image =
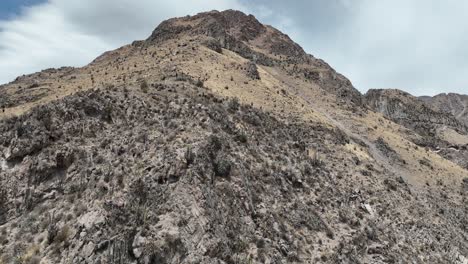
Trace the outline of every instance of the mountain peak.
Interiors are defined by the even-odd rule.
[[[273,27],[262,24],[252,15],[248,15],[240,11],[232,10],[224,11],[210,11],[191,16],[170,19],[162,22],[145,42],[149,46],[175,40],[179,41],[184,38],[188,41],[198,40],[211,49],[220,52],[224,49],[234,52],[242,57],[260,65],[271,66],[291,67],[289,71],[291,75],[297,75],[303,77],[312,82],[318,83],[326,90],[338,95],[342,99],[358,104],[362,103],[362,96],[352,85],[350,81],[330,67],[327,63],[308,54],[296,43],[285,34]]]
[[[164,21],[158,26],[148,40],[158,40],[168,32],[175,33],[189,32],[193,34],[202,34],[213,37],[219,37],[225,34],[229,34],[243,41],[251,40],[257,37],[266,31],[266,27],[259,22],[253,15],[247,15],[240,11],[235,10],[215,11],[204,12],[193,16],[187,16],[179,18],[175,18]]]
[[[170,19],[162,22],[153,32],[147,40],[150,43],[159,43],[171,39],[177,38],[184,34],[194,37],[201,37],[212,38],[220,42],[223,48],[232,49],[245,49],[245,44],[264,50],[268,53],[286,56],[289,58],[293,57],[297,60],[307,60],[308,56],[300,46],[294,42],[286,35],[272,27],[264,25],[260,22],[252,15],[248,15],[240,11],[234,10],[227,10],[225,11],[213,11],[200,13],[196,15]]]

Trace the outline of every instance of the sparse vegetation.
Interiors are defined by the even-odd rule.
[[[243,131],[241,131],[237,133],[236,136],[236,140],[237,140],[242,143],[247,143],[248,139],[247,134]]]
[[[319,154],[318,151],[314,151],[311,158],[311,162],[310,162],[312,166],[317,167],[321,167],[322,165],[323,164]]]
[[[184,155],[187,166],[191,165],[194,161],[196,156],[195,155],[195,154],[192,149],[193,148],[189,146],[189,148],[188,146],[185,152],[185,155]]]
[[[195,84],[197,87],[203,88],[204,86],[204,84],[202,80],[200,79],[198,79]]]
[[[148,93],[148,90],[149,86],[146,80],[144,78],[140,83],[140,88],[143,93]]]
[[[68,225],[64,225],[57,233],[53,241],[55,242],[53,243],[57,243],[59,244],[63,242],[67,242],[69,238],[70,232],[70,228]]]
[[[225,178],[229,177],[231,170],[232,165],[230,161],[228,159],[224,158],[219,158],[215,160],[214,159],[213,165],[214,171],[216,176],[224,177]]]
[[[57,221],[54,217],[53,215],[49,215],[48,221],[47,224],[47,240],[48,244],[52,244],[54,242],[59,230],[58,229]]]
[[[9,207],[8,202],[8,193],[4,186],[0,185],[0,224],[2,224],[7,219],[7,215]]]
[[[239,101],[237,98],[232,98],[231,100],[230,98],[228,105],[228,109],[233,112],[234,112],[238,111],[240,106]]]

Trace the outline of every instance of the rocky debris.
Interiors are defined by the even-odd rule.
[[[395,162],[401,164],[405,164],[406,162],[400,157],[396,151],[391,148],[383,138],[379,137],[375,142],[377,149],[381,151],[383,155],[384,155]]]
[[[246,66],[247,76],[253,80],[259,80],[260,78],[259,72],[258,72],[256,64],[252,62],[248,62]]]
[[[466,194],[468,195],[468,177],[467,177],[463,179],[462,182],[462,191]]]
[[[28,87],[20,88],[17,93],[13,94],[8,93],[8,91],[0,89],[0,109],[18,106],[23,104],[37,101],[47,96],[50,89],[47,87],[32,86]]]
[[[168,20],[161,23],[147,40],[149,46],[153,43],[160,43],[170,39],[174,39],[180,34],[187,34],[195,36],[204,35],[212,38],[207,43],[210,48],[219,52],[219,45],[223,48],[230,50],[237,53],[241,56],[245,58],[254,60],[264,65],[272,65],[274,60],[263,54],[252,50],[245,42],[257,37],[266,30],[264,26],[257,21],[253,16],[248,16],[238,11],[229,10],[222,12],[215,11],[206,13],[201,13],[194,16]],[[182,26],[178,24],[179,19],[189,25]]]
[[[468,128],[457,120],[453,115],[447,113],[435,111],[424,104],[415,97],[405,92],[399,90],[379,89],[372,89],[367,92],[365,96],[367,104],[374,110],[383,114],[390,119],[411,129],[423,136],[434,136],[436,133],[436,129],[440,126],[448,126],[461,133],[467,134]]]
[[[436,111],[442,112],[449,113],[456,117],[456,118],[467,126],[468,126],[468,96],[459,94],[451,93],[447,94],[443,93],[432,97],[426,95],[418,98],[423,101],[430,107]]]
[[[429,107],[415,97],[405,92],[398,90],[369,90],[365,96],[367,104],[374,110],[383,114],[388,118],[408,128],[417,134],[417,136],[410,136],[409,139],[419,146],[426,147],[437,150],[439,155],[456,163],[465,168],[466,168],[466,151],[452,151],[450,148],[451,144],[445,141],[439,133],[440,128],[450,128],[456,131],[462,135],[468,136],[468,127],[463,123],[458,120],[450,113],[437,111]],[[424,161],[420,164],[426,165]]]
[[[293,72],[299,71],[303,75],[305,79],[312,81],[320,85],[324,89],[332,93],[336,94],[338,98],[344,101],[349,102],[356,106],[361,106],[363,103],[363,96],[358,90],[354,88],[350,81],[342,75],[338,73],[334,70],[327,64],[323,61],[314,59],[313,68],[299,68],[293,69]]]
[[[222,53],[222,46],[220,42],[215,39],[210,39],[205,42],[205,46],[214,51],[218,53]]]

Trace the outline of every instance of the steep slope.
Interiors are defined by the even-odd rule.
[[[443,93],[432,97],[428,96],[418,97],[423,101],[436,110],[449,113],[453,115],[458,119],[467,125],[468,125],[468,95],[464,95],[452,93],[447,94]]]
[[[466,134],[468,130],[465,124],[456,119],[456,117],[450,113],[436,110],[421,102],[418,98],[400,90],[392,89],[371,89],[365,94],[366,101],[371,108],[378,112],[380,112],[391,119],[415,131],[421,135],[429,137],[429,141],[438,134],[437,130],[442,127],[448,128],[456,131],[462,134]]]
[[[468,254],[467,216],[468,173],[465,169],[438,155],[414,144],[404,127],[386,119],[363,104],[363,97],[348,80],[322,61],[307,54],[284,34],[240,12],[229,10],[222,12],[215,11],[164,21],[148,38],[104,54],[85,67],[53,69],[22,77],[0,88],[0,97],[3,110],[0,114],[0,213],[0,254],[2,262],[83,263],[382,263],[408,262],[443,263],[463,261]]]
[[[408,133],[408,138],[416,144],[423,147],[428,147],[442,156],[457,163],[464,168],[468,168],[468,128],[462,121],[458,119],[451,113],[433,108],[429,106],[418,98],[400,90],[392,89],[376,89],[368,91],[365,97],[368,104],[373,110],[383,113],[386,117],[410,129],[410,133]]]

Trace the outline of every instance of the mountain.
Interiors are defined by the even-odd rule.
[[[437,108],[427,103],[427,99],[422,100],[403,91],[395,89],[372,89],[367,92],[365,96],[367,104],[375,111],[381,113],[389,119],[409,129],[408,138],[414,143],[419,146],[425,147],[436,152],[441,156],[458,164],[464,168],[468,168],[468,143],[467,139],[468,133],[468,128],[462,119],[458,118],[451,113]]]
[[[464,263],[468,254],[468,170],[421,139],[436,138],[442,142],[438,129],[445,126],[458,136],[458,149],[467,138],[464,126],[450,114],[437,111],[406,95],[395,95],[409,101],[394,102],[376,94],[361,95],[349,81],[323,61],[308,54],[286,35],[239,11],[228,10],[223,12],[213,11],[164,21],[145,39],[103,54],[85,67],[52,69],[20,77],[0,89],[0,263],[401,263]]]
[[[447,94],[443,93],[432,97],[428,96],[418,97],[423,101],[431,107],[438,111],[450,113],[466,125],[468,125],[468,95],[464,95],[453,93],[449,93]]]

